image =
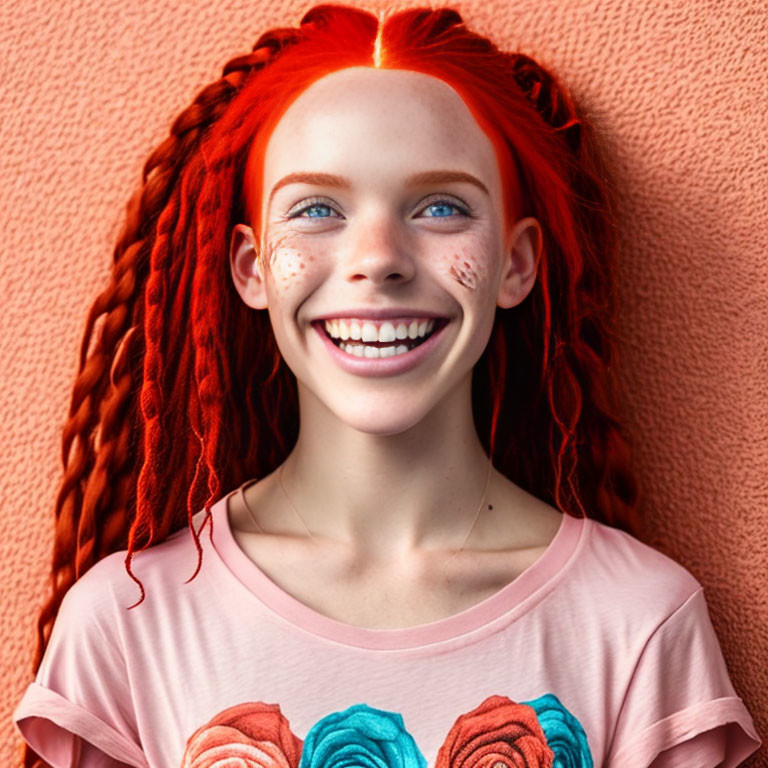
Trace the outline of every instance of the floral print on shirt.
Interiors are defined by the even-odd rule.
[[[312,726],[303,741],[294,734],[277,704],[247,702],[225,709],[202,726],[188,739],[181,768],[223,768],[236,765],[243,768],[344,768],[350,766],[370,766],[374,768],[427,768],[427,761],[406,727],[401,714],[371,707],[363,702],[324,716]],[[530,701],[517,703],[501,695],[490,695],[476,708],[457,717],[438,751],[434,768],[593,768],[593,761],[585,731],[576,717],[550,692]]]

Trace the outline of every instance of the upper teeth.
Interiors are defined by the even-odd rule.
[[[387,342],[406,338],[415,339],[424,336],[434,328],[435,318],[426,319],[414,319],[408,323],[404,322],[393,323],[388,321],[383,322],[379,328],[374,323],[358,320],[343,319],[325,320],[325,330],[334,338],[360,340],[364,342]]]

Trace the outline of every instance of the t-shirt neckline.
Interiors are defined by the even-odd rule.
[[[497,620],[528,610],[539,602],[554,586],[575,553],[589,519],[564,514],[557,532],[541,556],[512,581],[488,597],[457,613],[431,622],[400,628],[367,628],[339,621],[317,611],[285,591],[252,561],[237,543],[232,532],[227,511],[229,497],[241,490],[239,486],[210,506],[213,522],[212,542],[214,550],[227,569],[268,608],[284,620],[312,634],[347,645],[373,650],[394,650],[414,648],[452,640],[494,625]]]

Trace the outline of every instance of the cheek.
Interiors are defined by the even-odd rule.
[[[308,280],[314,256],[299,247],[293,242],[291,237],[284,235],[270,240],[266,243],[264,260],[267,272],[271,277],[275,290],[282,292]]]
[[[470,291],[475,291],[488,280],[488,255],[479,252],[477,247],[468,247],[451,248],[442,253],[438,261],[440,270],[449,278]]]

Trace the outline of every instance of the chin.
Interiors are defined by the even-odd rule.
[[[337,405],[331,409],[338,420],[350,428],[365,434],[385,436],[400,434],[406,432],[419,424],[427,415],[427,411],[424,407],[419,408],[416,403],[411,402],[407,408],[397,407],[381,403],[373,405],[369,402],[356,404],[348,401],[346,403]]]

